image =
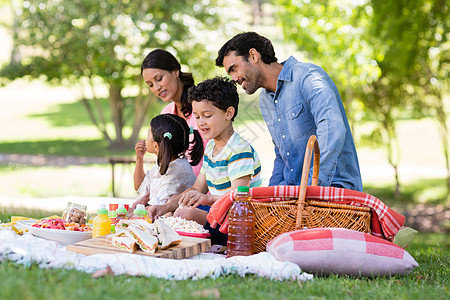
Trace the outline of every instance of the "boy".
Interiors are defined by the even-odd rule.
[[[186,192],[180,197],[179,202],[188,206],[206,205],[211,206],[221,195],[242,185],[253,187],[261,186],[262,180],[260,173],[261,169],[259,157],[251,145],[234,131],[232,123],[237,115],[239,99],[235,83],[224,77],[217,77],[203,82],[189,90],[189,99],[192,103],[194,113],[198,127],[204,139],[209,140],[205,149],[204,162],[200,173],[191,190]],[[209,191],[211,195],[205,195]]]
[[[152,219],[169,211],[173,211],[180,203],[181,207],[176,210],[174,215],[196,221],[201,224],[206,225],[206,215],[211,205],[223,194],[240,186],[258,187],[262,184],[260,160],[256,152],[249,143],[235,132],[232,123],[237,114],[239,99],[235,83],[231,80],[224,77],[217,77],[205,81],[189,89],[189,101],[191,102],[198,127],[204,139],[209,140],[205,150],[203,166],[193,186],[178,196],[171,198],[165,207],[157,208],[153,211],[149,211],[149,215]]]

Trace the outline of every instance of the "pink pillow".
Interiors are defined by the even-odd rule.
[[[271,253],[279,260],[292,262],[298,264],[303,271],[318,274],[344,274],[356,276],[365,276],[369,277],[391,275],[406,275],[419,265],[406,250],[386,240],[364,233],[352,230],[340,228],[317,228],[293,231],[281,234],[270,241],[266,247],[267,252]]]

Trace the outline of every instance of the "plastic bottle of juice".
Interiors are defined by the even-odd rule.
[[[94,238],[100,236],[106,235],[111,233],[111,222],[108,216],[108,211],[105,204],[100,204],[100,206],[97,212],[98,215],[94,218],[93,223],[93,228],[92,237]]]
[[[114,209],[113,211],[108,211],[108,217],[110,218],[111,224],[111,232],[114,233],[115,231],[115,226],[117,222],[117,213]]]
[[[144,205],[142,204],[137,204],[135,209],[133,212],[133,216],[129,219],[142,219],[147,221],[149,220],[147,217],[147,210],[146,210]]]
[[[116,225],[120,220],[124,220],[128,219],[127,216],[127,212],[128,212],[126,208],[125,208],[123,203],[119,203],[119,205],[117,209],[116,210],[117,215],[116,220]]]
[[[239,186],[235,195],[235,200],[228,214],[228,230],[227,253],[227,257],[238,256],[247,256],[255,253],[254,236],[255,212],[250,202],[249,187],[245,186]]]

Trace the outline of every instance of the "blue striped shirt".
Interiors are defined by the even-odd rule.
[[[214,156],[213,155],[215,144],[214,140],[210,140],[206,146],[204,155],[204,159],[201,173],[205,174],[209,191],[211,195],[223,195],[231,189],[231,182],[244,176],[251,175],[250,187],[256,187],[261,186],[262,182],[260,161],[257,153],[250,144],[237,133],[234,132],[221,152]]]

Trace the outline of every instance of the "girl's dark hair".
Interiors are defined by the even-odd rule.
[[[160,167],[160,174],[164,175],[167,171],[170,162],[174,159],[185,156],[185,152],[189,149],[189,155],[191,160],[190,164],[194,166],[200,162],[203,156],[204,147],[202,138],[197,130],[193,130],[193,138],[192,142],[189,141],[190,133],[190,128],[185,120],[181,117],[171,114],[162,114],[153,118],[150,123],[154,141],[158,143],[159,147],[157,162]],[[166,137],[163,135],[166,133],[170,133]]]
[[[164,70],[169,71],[179,71],[179,75],[178,77],[183,84],[183,90],[181,98],[181,104],[182,106],[181,111],[186,118],[192,114],[192,107],[191,103],[187,101],[187,91],[190,87],[194,85],[194,81],[192,73],[185,73],[181,71],[181,66],[175,57],[169,52],[165,50],[161,49],[155,49],[148,54],[145,58],[141,65],[141,76],[144,69],[151,68]]]

